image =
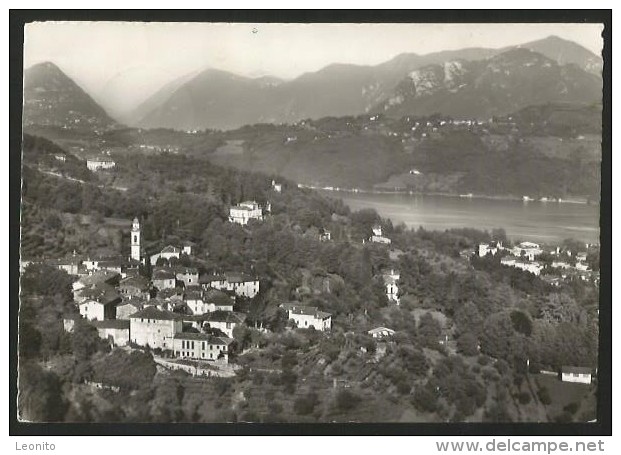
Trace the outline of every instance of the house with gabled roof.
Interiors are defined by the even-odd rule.
[[[223,363],[228,363],[229,347],[234,340],[229,337],[220,337],[202,333],[182,332],[174,335],[173,340],[173,351],[175,356],[183,358],[207,360],[219,361]]]
[[[381,338],[390,337],[394,335],[395,331],[391,329],[384,327],[377,327],[366,332],[374,338]]]
[[[217,289],[217,290],[234,292],[236,295],[251,298],[255,297],[259,293],[260,287],[260,283],[258,278],[243,273],[235,272],[228,272],[222,275],[204,275],[200,278],[200,282],[205,289]]]
[[[191,245],[187,245],[181,248],[173,245],[167,245],[158,253],[154,254],[150,256],[150,262],[152,266],[158,265],[157,264],[158,259],[162,258],[168,260],[173,258],[180,259],[181,254],[186,254],[190,255],[192,250]]]
[[[320,311],[317,307],[301,305],[300,306],[290,307],[288,310],[288,315],[289,319],[294,321],[298,328],[313,328],[319,331],[327,331],[331,330],[331,314],[326,312]]]
[[[218,329],[229,337],[233,337],[233,332],[236,327],[244,323],[247,314],[224,311],[215,311],[213,312],[206,313],[199,315],[183,315],[182,318],[185,323],[195,329],[202,330],[209,328]]]
[[[111,292],[105,292],[93,298],[87,298],[79,304],[79,311],[81,316],[89,320],[108,320],[116,318],[116,305],[121,301],[120,297],[116,291]]]
[[[210,289],[205,292],[202,288],[195,286],[197,287],[187,287],[184,296],[184,300],[192,313],[196,315],[217,311],[224,311],[233,312],[234,298],[221,291],[214,289]]]
[[[193,286],[199,284],[199,274],[197,269],[193,267],[178,266],[173,268],[175,275],[176,279],[184,284],[184,286]]]
[[[119,282],[120,278],[119,274],[115,272],[105,271],[97,271],[89,275],[83,276],[77,281],[72,284],[73,293],[76,300],[76,294],[87,288],[104,284],[112,286],[116,286]]]
[[[64,258],[52,259],[45,261],[46,264],[52,266],[69,274],[75,276],[79,275],[80,267],[82,260],[80,256],[75,254]]]
[[[143,309],[146,302],[146,300],[135,297],[131,299],[124,299],[117,305],[116,310],[116,319],[129,320],[130,316],[135,313]]]
[[[92,323],[97,329],[100,338],[109,341],[112,346],[124,346],[129,344],[130,338],[130,321],[118,319],[116,320],[111,320],[95,321]]]
[[[152,277],[152,282],[154,287],[159,290],[172,289],[176,287],[176,276],[171,270],[167,269],[158,269],[153,272]]]
[[[148,279],[139,275],[132,275],[134,276],[129,276],[123,279],[119,282],[119,291],[122,296],[129,299],[134,298],[144,299],[148,300],[150,296],[151,285]]]
[[[137,345],[153,348],[168,349],[173,349],[173,336],[177,333],[181,333],[183,328],[183,321],[181,315],[168,311],[160,310],[152,306],[149,306],[135,313],[130,316],[130,341]]]

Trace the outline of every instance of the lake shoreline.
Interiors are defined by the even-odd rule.
[[[548,203],[571,204],[578,204],[598,206],[600,202],[590,201],[586,198],[575,197],[564,199],[538,199],[512,196],[508,195],[495,195],[475,194],[471,193],[465,194],[438,192],[425,192],[405,190],[373,190],[353,188],[344,188],[327,186],[323,187],[298,183],[299,188],[309,189],[326,192],[378,195],[401,195],[422,196],[445,197],[467,199],[481,199],[505,201],[521,201],[527,203],[533,202]]]
[[[433,194],[412,194],[405,192],[348,191],[322,188],[315,190],[325,197],[342,200],[353,211],[369,208],[377,211],[379,215],[396,223],[405,223],[408,227],[442,231],[448,229],[471,228],[484,231],[496,228],[503,228],[512,240],[518,239],[550,244],[556,244],[570,238],[590,243],[599,242],[599,205],[580,203],[566,203],[534,201],[524,201],[520,199],[503,197],[459,197],[459,195]]]

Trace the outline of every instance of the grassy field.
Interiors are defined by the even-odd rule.
[[[536,388],[546,387],[549,392],[552,403],[544,407],[551,421],[556,419],[564,413],[564,408],[573,403],[577,403],[577,409],[573,414],[573,420],[578,421],[586,421],[594,419],[596,415],[596,386],[592,384],[591,385],[576,383],[563,382],[555,376],[544,375],[540,374],[532,377],[531,382]]]

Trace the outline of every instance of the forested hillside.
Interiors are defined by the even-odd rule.
[[[64,333],[59,315],[71,310],[70,278],[65,274],[45,266],[30,266],[22,277],[21,335],[28,334],[26,343],[21,343],[20,382],[22,416],[45,421],[203,422],[227,421],[292,422],[407,420],[422,418],[432,422],[456,421],[585,420],[593,418],[593,395],[575,396],[576,404],[564,410],[570,402],[553,394],[527,374],[527,358],[533,371],[565,365],[596,365],[598,288],[578,279],[554,288],[532,274],[501,266],[498,259],[487,258],[470,262],[459,253],[491,238],[507,241],[502,231],[482,232],[464,229],[443,232],[413,231],[381,219],[372,209],[353,213],[342,204],[282,179],[282,194],[272,191],[270,175],[218,167],[202,156],[133,153],[115,156],[116,168],[94,182],[78,182],[42,173],[33,163],[24,165],[23,199],[30,217],[24,224],[25,236],[34,230],[43,240],[86,228],[97,235],[98,245],[128,255],[128,227],[119,226],[115,235],[107,237],[100,230],[111,229],[108,218],[141,219],[146,247],[158,248],[175,241],[194,241],[197,258],[192,264],[202,273],[226,270],[244,271],[261,277],[261,293],[251,301],[238,302],[248,314],[246,325],[238,329],[232,359],[242,368],[234,378],[204,381],[181,374],[157,374],[150,353],[111,352],[89,325],[77,325],[72,335]],[[311,330],[287,331],[287,319],[278,305],[295,299],[332,313],[334,330],[328,336]],[[271,203],[271,212],[264,221],[241,226],[227,222],[229,205],[248,199]],[[386,268],[397,268],[401,275],[401,306],[388,302],[380,275]],[[60,242],[54,253],[89,253],[93,239],[86,237]],[[398,331],[393,342],[380,346],[366,332],[381,325]],[[378,222],[393,241],[392,247],[364,242]],[[84,381],[104,381],[120,388],[118,392],[92,389]],[[332,241],[319,241],[320,228],[332,231]],[[87,215],[85,227],[72,217]],[[255,327],[267,327],[272,332],[260,333]]]

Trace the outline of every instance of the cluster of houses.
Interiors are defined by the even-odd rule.
[[[192,248],[189,244],[180,247],[169,245],[156,254],[145,256],[141,248],[140,223],[134,218],[131,233],[131,252],[129,258],[112,260],[97,258],[82,258],[75,255],[68,259],[47,262],[76,277],[72,287],[77,313],[64,318],[65,330],[72,331],[76,319],[82,318],[90,321],[97,329],[100,336],[115,345],[132,345],[167,350],[172,355],[183,358],[209,360],[216,360],[227,363],[229,347],[233,340],[233,330],[245,321],[246,314],[234,312],[234,304],[238,296],[253,298],[260,292],[260,281],[255,277],[239,273],[229,273],[200,276],[197,268],[168,264],[174,259],[180,259],[182,255],[192,255]],[[139,267],[145,264],[147,258],[154,267],[151,280],[139,274]]]
[[[479,257],[484,257],[488,255],[494,256],[500,253],[504,254],[501,260],[501,264],[507,266],[517,268],[533,274],[539,277],[546,266],[543,262],[537,260],[545,251],[539,244],[531,242],[523,242],[511,248],[503,246],[502,242],[492,242],[479,244],[477,252]],[[587,251],[574,252],[556,247],[556,248],[546,252],[555,258],[551,263],[547,264],[547,267],[560,271],[560,277],[550,276],[543,277],[551,284],[559,285],[560,281],[572,275],[578,275],[581,279],[586,280],[594,276],[587,263]]]

